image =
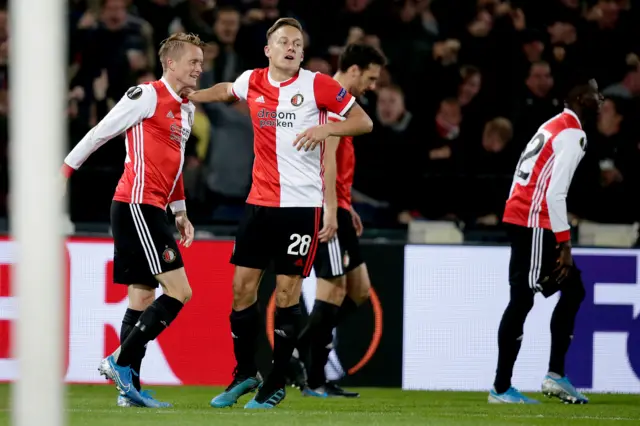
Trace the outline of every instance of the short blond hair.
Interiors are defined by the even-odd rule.
[[[179,32],[172,35],[160,43],[159,56],[163,69],[164,70],[166,68],[167,62],[166,62],[169,57],[174,56],[183,48],[185,44],[190,44],[202,49],[207,45],[196,34]]]
[[[281,18],[276,21],[268,30],[266,34],[267,41],[270,39],[271,35],[275,32],[280,28],[286,26],[290,26],[298,30],[303,34],[303,28],[299,21],[294,18],[286,17],[285,18]]]

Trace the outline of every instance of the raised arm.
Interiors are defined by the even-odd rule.
[[[366,112],[355,101],[350,109],[346,112],[345,117],[346,119],[342,121],[330,122],[326,124],[327,130],[331,136],[355,136],[371,132],[373,128],[373,122]]]
[[[317,106],[319,110],[325,110],[346,118],[342,121],[331,122],[313,127],[297,135],[293,143],[298,149],[313,150],[317,144],[332,136],[355,136],[371,132],[373,128],[373,122],[363,109],[357,104],[354,97],[336,81],[327,75],[317,73],[314,80],[314,93]]]
[[[355,98],[334,79],[324,74],[317,74],[314,83],[314,92],[318,109],[325,109],[330,112],[346,118],[346,120],[338,121],[330,121],[324,125],[330,136],[356,136],[362,134],[371,132],[373,128],[373,122],[363,109],[357,104]]]
[[[232,83],[219,83],[209,88],[192,92],[187,96],[191,101],[203,103],[218,102],[229,102],[235,100],[246,100],[249,84],[249,80],[253,71],[250,70],[245,72]]]
[[[90,155],[106,142],[154,114],[157,102],[157,95],[155,90],[150,84],[131,87],[109,113],[91,130],[84,137],[65,158],[62,168],[63,173],[67,178],[84,163]]]

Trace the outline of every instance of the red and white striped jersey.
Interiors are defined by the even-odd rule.
[[[115,190],[113,200],[135,204],[148,204],[164,209],[169,204],[173,212],[186,210],[182,173],[185,146],[190,134],[194,119],[195,107],[190,101],[179,97],[164,78],[160,80],[130,88],[122,98],[97,126],[92,129],[74,148],[65,159],[63,171],[67,176],[80,167],[92,153],[109,140],[126,131],[126,147],[125,170]]]
[[[532,228],[541,228],[553,230],[559,243],[570,239],[570,227],[567,214],[566,199],[570,184],[576,169],[584,155],[587,144],[586,135],[576,114],[567,108],[564,111],[543,124],[524,150],[517,165],[509,197],[506,203],[503,221],[509,223]]]
[[[280,207],[323,207],[323,187],[322,148],[311,151],[298,150],[293,146],[293,142],[298,134],[316,125],[326,123],[327,111],[344,116],[356,100],[330,76],[301,69],[295,76],[284,82],[276,82],[269,75],[268,68],[245,71],[233,84],[232,89],[234,95],[239,99],[247,100],[253,124],[254,136],[254,150],[253,181],[247,203],[261,206]]]

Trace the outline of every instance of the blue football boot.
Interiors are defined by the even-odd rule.
[[[224,392],[213,398],[210,402],[211,407],[220,408],[231,407],[237,402],[239,398],[246,394],[254,391],[261,385],[261,381],[257,377],[240,374],[237,368],[234,371],[234,377],[230,385],[226,388]]]
[[[548,374],[547,374],[543,380],[542,385],[542,392],[545,396],[557,398],[567,404],[585,404],[589,402],[588,398],[578,391],[566,376],[561,378],[555,378]]]
[[[113,381],[122,395],[135,404],[141,406],[145,406],[145,401],[143,396],[137,391],[132,382],[133,373],[130,366],[119,366],[116,362],[114,356],[111,355],[102,360],[98,369],[101,375]]]
[[[498,394],[494,389],[491,390],[488,397],[488,402],[491,403],[518,404],[539,404],[539,401],[529,398],[525,396],[516,389],[511,386],[506,392]]]
[[[264,391],[262,386],[253,398],[245,405],[244,409],[273,409],[277,405],[282,402],[285,398],[286,394],[284,387],[275,389],[270,391]]]

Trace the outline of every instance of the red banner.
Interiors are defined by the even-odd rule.
[[[233,266],[228,262],[234,245],[232,241],[196,241],[190,248],[181,250],[194,296],[170,327],[155,341],[149,343],[142,369],[143,382],[152,384],[227,385],[234,365],[231,335],[228,318],[231,307]],[[76,383],[103,383],[104,379],[97,374],[97,366],[102,358],[117,348],[122,317],[127,307],[126,286],[112,284],[113,243],[111,239],[90,239],[70,238],[65,245],[68,271],[66,281],[66,359],[66,381]],[[11,290],[11,266],[15,259],[15,244],[5,239],[0,241],[0,381],[14,380],[17,376],[17,365],[11,357],[11,322],[17,318],[17,304]]]

